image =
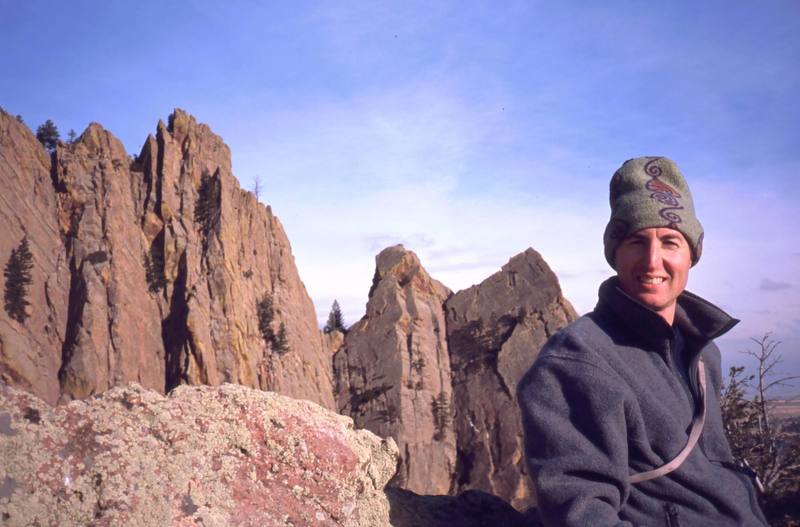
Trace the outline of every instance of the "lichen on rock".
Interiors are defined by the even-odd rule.
[[[32,395],[0,383],[0,458],[0,511],[4,525],[118,525],[141,526],[163,525],[372,526],[389,525],[389,505],[382,488],[394,473],[398,452],[393,440],[383,440],[364,430],[355,430],[351,420],[312,403],[231,384],[217,386],[180,386],[166,397],[137,385],[118,386],[97,397],[52,407]]]

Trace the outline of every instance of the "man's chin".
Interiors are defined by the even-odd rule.
[[[638,302],[656,313],[660,313],[669,307],[669,303],[659,296],[645,293],[641,293],[633,296]]]

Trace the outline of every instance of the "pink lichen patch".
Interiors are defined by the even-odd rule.
[[[289,510],[296,510],[300,504],[290,490],[278,482],[272,482],[268,480],[260,480],[257,486],[249,477],[251,467],[243,463],[237,470],[233,480],[228,483],[232,491],[233,502],[228,509],[233,524],[244,524],[247,520],[259,517],[265,518],[269,516],[271,512],[277,513]]]
[[[286,519],[297,525],[307,524],[310,518],[303,518],[313,508],[322,513],[319,518],[335,518],[345,516],[344,505],[339,500],[342,489],[334,477],[349,476],[356,465],[356,457],[350,449],[327,434],[320,436],[310,433],[307,423],[298,418],[287,418],[281,423],[272,423],[267,431],[259,415],[244,414],[241,422],[248,428],[257,450],[245,455],[234,479],[231,484],[237,507],[230,509],[233,516],[241,519],[260,510],[283,511]],[[321,436],[328,439],[324,445],[315,444]],[[313,514],[315,522],[321,521]]]
[[[316,512],[327,512],[327,507],[297,490],[298,485],[293,484],[294,479],[288,478],[283,474],[276,478],[269,480],[260,480],[260,485],[254,485],[248,476],[248,467],[241,466],[235,479],[229,483],[232,491],[234,502],[228,510],[231,516],[231,524],[238,525],[257,525],[269,519],[280,520],[281,524],[308,525],[310,518],[315,517]],[[338,524],[328,520],[313,523],[323,526],[332,526]],[[326,518],[331,515],[327,513]]]
[[[297,431],[313,456],[320,461],[320,468],[326,472],[331,471],[341,474],[351,473],[356,469],[357,458],[352,449],[335,429],[323,426],[316,428],[305,426],[298,418],[290,416],[286,418],[291,428]]]

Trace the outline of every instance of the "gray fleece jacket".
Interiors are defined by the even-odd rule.
[[[676,333],[661,317],[623,293],[614,277],[601,285],[598,307],[552,337],[518,386],[518,400],[521,408],[527,463],[535,485],[540,515],[545,525],[562,526],[705,526],[766,526],[750,477],[736,468],[723,429],[719,401],[721,379],[719,350],[712,341],[738,323],[717,307],[686,291],[678,299],[675,321],[684,338],[684,358],[689,370],[689,385],[677,370],[672,352]],[[706,365],[707,387],[706,421],[701,439],[682,466],[668,475],[636,484],[628,482],[631,474],[653,469],[671,461],[686,443],[698,394],[697,365],[701,355]]]

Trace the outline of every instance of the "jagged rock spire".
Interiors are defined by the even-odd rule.
[[[444,494],[450,491],[455,467],[455,440],[451,420],[451,389],[443,305],[451,292],[423,269],[417,256],[400,245],[383,250],[376,258],[376,271],[365,317],[349,329],[343,347],[334,355],[335,389],[339,410],[354,419],[356,425],[397,441],[401,454],[400,466],[392,483],[422,494]]]
[[[298,274],[288,240],[279,220],[250,193],[241,189],[231,170],[230,151],[220,137],[182,110],[175,110],[166,123],[160,122],[135,159],[128,156],[121,142],[95,122],[72,144],[60,144],[50,158],[28,128],[8,114],[0,112],[0,173],[8,190],[0,219],[0,256],[9,254],[9,246],[27,234],[34,260],[30,317],[23,326],[0,314],[0,380],[30,390],[51,403],[99,393],[119,383],[134,381],[162,392],[180,384],[214,384],[232,382],[308,399],[333,408],[329,352],[323,349],[313,305]],[[267,295],[272,300],[274,335],[282,335],[280,353],[261,335],[257,304]]]
[[[376,258],[376,271],[365,317],[351,328],[334,359],[335,392],[340,411],[353,417],[356,423],[384,437],[394,437],[401,449],[401,463],[393,484],[418,493],[457,493],[468,490],[480,490],[494,494],[523,510],[534,502],[522,452],[522,433],[515,396],[516,384],[533,361],[546,339],[577,316],[562,294],[557,279],[539,254],[530,249],[512,258],[502,269],[481,283],[454,295],[426,273],[416,255],[400,246],[385,248]]]

